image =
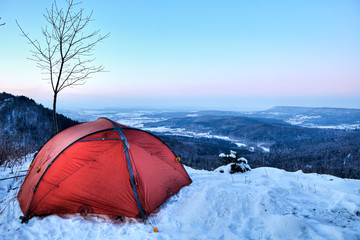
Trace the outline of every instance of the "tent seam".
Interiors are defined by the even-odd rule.
[[[29,217],[28,218],[28,213],[36,191],[41,181],[48,170],[51,166],[58,158],[63,152],[77,142],[82,139],[93,134],[114,130],[113,128],[107,128],[109,129],[105,129],[93,132],[81,137],[70,144],[61,151],[53,160],[47,167],[43,173],[40,177],[38,182],[36,184],[31,197],[28,203],[26,211],[23,217],[23,221],[25,222]],[[29,170],[28,175],[30,172]],[[53,138],[52,136],[51,140]],[[58,134],[61,132],[57,133]],[[33,162],[35,159],[34,157],[34,159]]]

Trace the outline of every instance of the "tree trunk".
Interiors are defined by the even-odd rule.
[[[54,133],[55,135],[58,131],[57,121],[56,114],[56,106],[57,96],[57,92],[54,92],[53,107],[53,115],[54,129]]]

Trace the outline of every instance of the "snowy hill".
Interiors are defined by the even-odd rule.
[[[0,93],[0,164],[8,164],[8,159],[16,159],[39,149],[53,134],[53,114],[51,110],[37,103],[33,100],[25,96],[17,96],[4,92]],[[58,113],[57,115],[59,130],[61,130],[78,123]]]
[[[352,130],[360,128],[360,109],[336,108],[312,107],[299,107],[281,106],[277,106],[265,111],[250,113],[251,116],[253,114],[259,117],[264,117],[277,119],[282,120],[291,124],[305,127],[316,128],[344,129]]]
[[[150,218],[150,222],[160,230],[154,234],[152,226],[133,219],[114,220],[103,216],[93,216],[87,221],[81,216],[58,216],[54,215],[42,218],[36,217],[31,219],[28,224],[21,224],[19,218],[22,214],[18,202],[15,197],[24,178],[0,181],[0,208],[2,212],[0,216],[0,239],[178,239],[360,239],[360,180],[353,180],[337,178],[329,175],[305,174],[300,171],[292,173],[273,168],[258,168],[242,174],[230,174],[185,168],[194,182],[189,186],[184,188],[160,207],[159,211]],[[13,169],[1,169],[0,178],[13,176],[21,169],[26,169],[33,157],[29,156],[23,165],[18,166]]]

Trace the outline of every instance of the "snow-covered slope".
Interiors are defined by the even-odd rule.
[[[342,179],[328,175],[306,174],[300,172],[290,173],[282,170],[271,168],[258,168],[246,173],[229,175],[225,173],[194,170],[190,168],[186,168],[193,181],[191,185],[184,188],[160,207],[159,211],[150,218],[150,222],[159,229],[158,233],[153,232],[152,226],[133,219],[113,220],[106,217],[90,217],[87,222],[82,216],[58,216],[54,215],[42,218],[36,217],[31,219],[28,224],[21,224],[19,218],[22,214],[15,196],[22,182],[22,178],[18,180],[6,180],[0,182],[0,210],[6,209],[0,214],[0,239],[177,239],[360,239],[360,180],[354,180]],[[23,165],[16,167],[11,174],[11,169],[0,169],[0,178],[14,175],[17,169],[25,169],[29,162],[30,157]]]

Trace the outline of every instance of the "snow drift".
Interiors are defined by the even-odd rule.
[[[159,211],[150,217],[150,222],[160,230],[154,234],[152,226],[130,218],[119,220],[110,219],[104,216],[92,217],[87,221],[80,215],[70,216],[61,216],[53,215],[41,218],[35,217],[27,224],[21,224],[19,218],[23,214],[15,197],[23,179],[13,179],[0,182],[1,213],[0,218],[0,239],[360,239],[360,181],[339,178],[328,175],[305,174],[300,171],[292,173],[272,168],[258,168],[246,173],[228,174],[185,168],[194,182],[190,185],[184,188],[160,207]],[[0,178],[12,176],[20,169],[25,169],[30,161],[26,161],[23,166],[18,166],[13,169],[1,169]]]

